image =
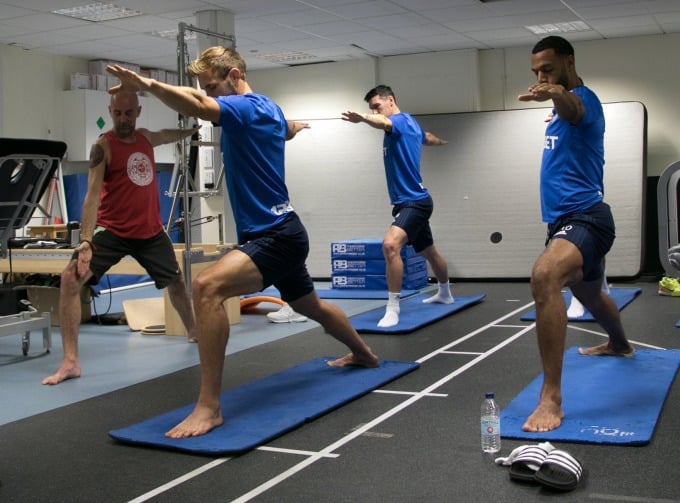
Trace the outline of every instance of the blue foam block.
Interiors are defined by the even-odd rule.
[[[210,455],[218,455],[243,452],[254,448],[375,389],[419,367],[418,362],[381,361],[380,366],[372,369],[357,367],[329,367],[326,362],[335,358],[321,357],[223,393],[221,397],[221,408],[226,423],[202,436],[183,439],[173,439],[163,436],[166,432],[179,423],[194,409],[194,403],[134,425],[108,432],[111,437],[122,442]]]
[[[400,302],[400,309],[399,322],[396,326],[384,328],[376,326],[378,322],[385,314],[385,306],[349,318],[352,326],[360,333],[397,334],[405,334],[432,323],[482,301],[486,297],[485,293],[472,296],[456,296],[453,304],[423,304],[423,300],[431,296],[433,294],[420,294],[408,298]]]
[[[641,288],[621,288],[618,287],[610,289],[610,296],[614,301],[620,311],[633,301],[641,292]],[[583,316],[579,317],[569,317],[568,321],[595,321],[591,313],[586,310]],[[535,321],[536,317],[536,310],[532,310],[524,314],[520,319],[523,321]],[[568,307],[573,295],[570,290],[568,290],[562,293],[567,307]]]
[[[525,439],[539,442],[548,441],[606,444],[637,445],[645,444],[650,441],[664,402],[673,382],[680,363],[680,350],[660,350],[638,349],[632,358],[602,356],[601,357],[583,356],[574,347],[565,352],[562,385],[564,418],[560,427],[552,431],[540,433],[525,432],[520,428],[536,407],[543,380],[542,374],[529,384],[501,413],[501,435],[506,438]]]

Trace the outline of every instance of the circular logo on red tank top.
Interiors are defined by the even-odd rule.
[[[127,171],[129,177],[132,182],[139,186],[145,186],[150,184],[153,180],[153,164],[148,156],[140,152],[134,152],[128,159]]]

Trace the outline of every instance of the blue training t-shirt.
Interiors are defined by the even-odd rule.
[[[389,117],[392,123],[392,129],[390,133],[385,133],[383,143],[384,164],[386,174],[388,194],[393,205],[424,199],[429,195],[427,189],[423,186],[420,171],[420,161],[422,145],[425,141],[425,133],[413,117],[405,113],[397,113]]]
[[[542,218],[544,222],[553,223],[564,215],[586,210],[603,200],[604,133],[605,129],[605,121],[602,106],[594,92],[584,86],[580,86],[570,91],[579,96],[585,108],[585,113],[579,123],[575,125],[561,119],[553,108],[553,117],[547,127],[541,168],[540,183]]]
[[[284,158],[287,124],[285,117],[279,106],[265,95],[251,94],[215,97],[221,109],[219,125],[222,129],[221,144],[227,188],[240,244],[249,240],[252,235],[266,230],[280,223],[285,217],[287,213],[293,211],[285,182],[285,167]]]

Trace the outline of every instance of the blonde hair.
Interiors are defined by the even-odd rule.
[[[214,46],[205,50],[198,58],[188,65],[187,70],[193,76],[197,76],[209,70],[217,76],[224,79],[232,68],[238,68],[241,73],[241,79],[245,81],[246,69],[246,63],[238,52],[230,48],[219,46]]]

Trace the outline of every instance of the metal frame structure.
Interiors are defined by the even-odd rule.
[[[680,272],[671,263],[668,256],[668,249],[676,245],[680,242],[679,215],[680,208],[678,198],[678,187],[680,184],[680,160],[669,165],[662,173],[659,179],[657,187],[658,220],[659,236],[659,257],[666,274],[676,278]]]
[[[183,256],[185,281],[189,293],[191,293],[191,266],[192,262],[191,249],[191,219],[189,213],[189,207],[190,198],[195,196],[206,197],[219,194],[221,190],[201,191],[194,191],[195,187],[191,187],[189,169],[187,157],[186,139],[179,142],[179,161],[176,165],[176,169],[179,169],[179,180],[176,186],[170,217],[168,221],[168,229],[171,227],[176,206],[178,193],[181,189],[184,214],[183,222],[185,251]],[[229,42],[230,47],[235,47],[235,38],[231,35],[222,34],[203,29],[184,23],[179,23],[177,39],[178,73],[178,85],[183,86],[189,85],[187,71],[187,32],[199,34]],[[224,167],[222,167],[214,187],[221,187]],[[182,116],[179,125],[182,129],[186,127],[186,121],[190,118]],[[207,142],[190,142],[196,147],[208,145]],[[174,172],[170,187],[175,187],[176,179]],[[222,225],[221,217],[218,222]],[[220,235],[222,235],[222,230],[220,226]],[[208,144],[214,146],[214,142]]]

